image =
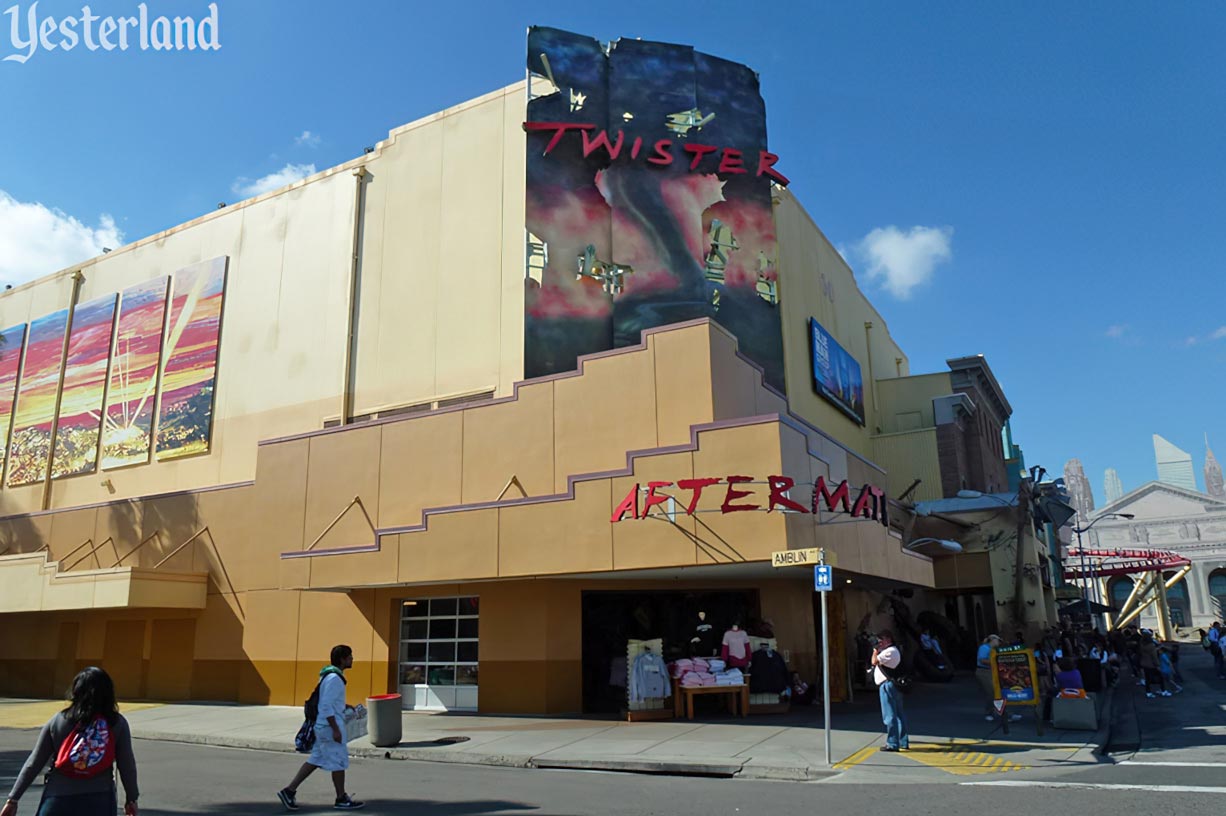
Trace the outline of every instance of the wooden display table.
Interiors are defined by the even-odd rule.
[[[729,713],[734,717],[738,715],[743,718],[749,714],[749,686],[747,682],[741,685],[731,686],[710,686],[684,687],[679,680],[674,679],[674,712],[677,717],[684,715],[687,719],[694,720],[694,697],[701,695],[726,695]]]

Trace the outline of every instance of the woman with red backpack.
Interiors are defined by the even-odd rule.
[[[0,810],[0,816],[16,816],[18,801],[42,769],[51,763],[37,816],[113,816],[116,810],[117,791],[114,774],[117,767],[126,795],[124,814],[138,816],[137,772],[128,723],[118,712],[113,682],[105,670],[90,666],[77,675],[71,688],[71,704],[43,726],[33,750],[17,777],[8,799]]]

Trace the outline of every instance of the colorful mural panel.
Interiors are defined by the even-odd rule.
[[[228,257],[221,257],[206,261],[178,272],[173,276],[173,290],[165,349],[165,360],[160,383],[161,392],[156,451],[158,461],[209,452],[211,441],[215,380]]]
[[[51,432],[63,355],[63,341],[69,312],[64,309],[31,322],[25,351],[9,453],[8,485],[15,486],[38,483],[46,478],[50,455]]]
[[[55,452],[52,465],[52,478],[89,473],[96,470],[104,398],[114,325],[117,296],[113,293],[78,305],[74,311],[55,439]]]
[[[170,277],[164,276],[126,289],[122,294],[102,437],[102,467],[106,469],[148,463],[152,449],[155,403]]]
[[[0,473],[2,473],[9,442],[9,435],[12,425],[12,416],[22,355],[24,349],[27,325],[23,324],[0,332]]]
[[[595,39],[537,26],[529,30],[528,66],[537,96],[528,102],[526,223],[530,247],[525,294],[525,374],[536,377],[573,369],[579,355],[637,344],[644,329],[706,316],[736,334],[741,351],[763,367],[768,384],[784,389],[782,340],[771,185],[788,183],[773,167],[778,158],[767,151],[765,111],[756,74],[748,67],[706,55],[686,46],[622,39],[605,47]]]

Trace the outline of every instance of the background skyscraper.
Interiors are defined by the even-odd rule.
[[[1075,458],[1068,461],[1064,468],[1064,474],[1065,484],[1073,506],[1077,513],[1077,525],[1082,526],[1089,522],[1089,517],[1095,507],[1091,486],[1084,472],[1083,466],[1079,459]]]
[[[1204,470],[1204,476],[1206,492],[1211,496],[1221,499],[1226,499],[1226,486],[1224,486],[1223,471],[1216,459],[1209,445],[1207,433],[1205,437],[1206,451]]]
[[[1159,435],[1153,434],[1153,440],[1158,476],[1158,481],[1190,490],[1196,491],[1197,487],[1191,455],[1176,446]]]
[[[1121,480],[1117,471],[1113,468],[1107,468],[1104,477],[1104,485],[1106,501],[1109,504],[1115,502],[1123,496],[1124,492]]]

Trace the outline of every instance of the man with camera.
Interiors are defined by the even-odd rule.
[[[884,629],[879,635],[871,657],[872,673],[879,690],[883,721],[886,728],[886,745],[880,750],[888,752],[895,752],[909,749],[909,738],[907,732],[901,691],[897,681],[901,672],[901,652],[894,642],[892,632]]]

